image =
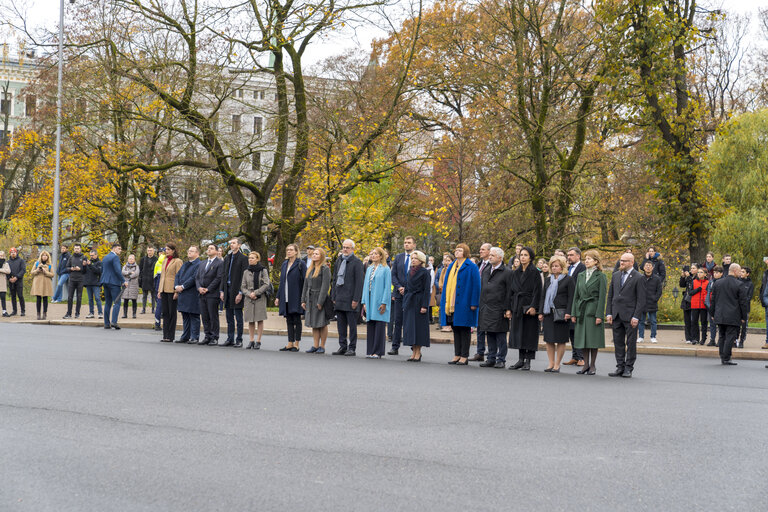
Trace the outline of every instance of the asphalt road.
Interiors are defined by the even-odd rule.
[[[151,331],[4,324],[0,329],[0,511],[347,511],[650,510],[766,510],[768,506],[768,370],[760,362],[740,361],[737,367],[722,367],[716,359],[640,356],[633,379],[611,379],[613,354],[599,354],[597,376],[543,373],[547,356],[540,351],[531,373],[447,365],[452,346],[425,348],[424,363],[404,363],[405,355],[376,360],[277,352],[284,340],[269,336],[260,351],[159,343]]]

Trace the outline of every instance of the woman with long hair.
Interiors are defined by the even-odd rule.
[[[508,368],[512,370],[530,370],[531,360],[535,358],[538,347],[539,327],[537,311],[539,307],[542,288],[541,275],[533,262],[535,254],[532,248],[523,246],[518,257],[520,264],[513,272],[511,278],[511,309],[512,317],[509,341],[509,348],[518,349],[519,357],[518,362]]]
[[[376,247],[371,251],[365,277],[361,301],[363,314],[366,318],[367,324],[367,343],[366,358],[379,359],[385,354],[386,342],[386,327],[390,320],[392,297],[391,271],[386,262],[386,253],[382,247]]]
[[[574,348],[583,350],[585,365],[577,374],[595,375],[596,371],[595,367],[596,357],[599,349],[605,347],[605,328],[603,324],[606,303],[607,279],[602,270],[599,251],[591,249],[583,253],[586,270],[580,273],[577,278],[571,310],[571,321],[575,323],[574,338],[573,344]]]
[[[330,320],[326,314],[326,303],[329,299],[331,272],[326,263],[326,252],[321,248],[315,248],[311,255],[311,259],[305,277],[302,293],[301,307],[305,310],[305,325],[312,328],[313,336],[313,347],[307,350],[308,353],[325,353],[325,347],[328,331],[328,325]]]
[[[177,322],[177,303],[178,295],[175,290],[175,278],[182,265],[182,261],[178,256],[178,250],[174,243],[170,242],[166,244],[165,255],[165,259],[163,263],[158,286],[158,298],[161,299],[162,311],[162,319],[163,335],[162,342],[173,342],[175,338],[175,334]],[[128,285],[127,281],[124,286]]]
[[[52,269],[50,254],[46,251],[42,251],[31,272],[33,278],[31,290],[30,294],[36,297],[37,320],[43,320],[47,319],[48,300],[53,294],[53,288],[51,279],[55,276]]]
[[[307,267],[306,263],[301,259],[299,247],[295,244],[289,244],[286,248],[285,260],[282,264],[279,284],[274,305],[279,307],[279,315],[285,317],[288,337],[288,344],[278,350],[298,352],[302,329],[301,318],[306,312],[301,306],[303,289]]]
[[[250,340],[245,349],[260,349],[264,323],[267,318],[267,302],[266,293],[271,284],[268,271],[260,262],[260,254],[256,251],[251,251],[248,256],[249,267],[244,272],[240,288],[244,298],[244,305],[243,309],[244,321],[248,326]],[[258,339],[254,339],[256,328],[258,332]]]

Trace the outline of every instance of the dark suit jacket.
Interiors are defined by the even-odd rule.
[[[334,309],[340,311],[355,311],[351,303],[355,302],[359,305],[362,295],[364,280],[364,272],[362,263],[354,254],[349,257],[347,262],[344,279],[344,284],[338,287],[337,283],[338,273],[342,264],[342,257],[338,258],[335,264],[334,271],[331,282],[331,297],[334,302]]]
[[[240,292],[243,275],[248,266],[248,257],[243,254],[241,250],[236,253],[231,253],[227,254],[223,261],[221,269],[221,289],[225,294],[224,299],[225,307],[232,309],[243,309],[244,303],[242,300],[238,303],[235,302],[237,296]],[[230,268],[230,261],[231,263],[231,271]]]
[[[572,274],[569,274],[569,269],[566,269],[566,274],[570,275],[570,276],[576,284],[577,280],[578,274],[586,270],[586,267],[583,262],[580,262],[576,264],[576,267]]]
[[[204,295],[200,295],[200,299],[213,300],[219,300],[219,294],[221,287],[221,275],[222,261],[215,257],[206,271],[207,259],[201,260],[195,276],[195,288],[207,288],[209,292]]]
[[[620,271],[613,274],[608,294],[607,301],[606,316],[612,316],[614,320],[629,321],[633,318],[639,319],[646,306],[646,288],[644,279],[642,274],[632,269],[627,277],[624,286],[621,285],[621,280],[622,272]]]
[[[710,298],[711,305],[710,310],[714,318],[716,324],[723,325],[740,326],[742,322],[747,320],[749,311],[749,304],[747,296],[747,290],[744,286],[741,280],[729,275],[714,282]]]
[[[200,314],[199,294],[196,285],[196,275],[201,260],[197,260],[184,262],[181,268],[176,274],[175,279],[174,286],[181,286],[185,289],[178,295],[177,309],[181,312],[195,314]]]
[[[405,253],[396,254],[394,261],[391,266],[391,277],[393,288],[393,296],[396,298],[402,298],[398,290],[402,286],[404,289],[407,279],[407,270],[405,267]]]

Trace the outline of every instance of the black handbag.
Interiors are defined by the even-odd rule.
[[[566,312],[566,308],[553,308],[552,311],[553,317],[553,321],[556,322],[566,322],[565,316]]]

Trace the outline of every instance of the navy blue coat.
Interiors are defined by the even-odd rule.
[[[125,280],[122,274],[122,267],[119,256],[111,250],[104,258],[102,261],[102,272],[101,279],[99,284],[104,285],[114,285],[122,287]]]
[[[296,259],[288,272],[286,272],[288,261],[284,261],[281,268],[280,279],[279,285],[276,297],[279,301],[279,313],[282,317],[288,314],[304,314],[305,312],[301,305],[301,299],[307,267],[303,259]],[[286,285],[288,292],[288,302],[285,301],[285,295]]]
[[[402,343],[407,346],[417,345],[426,347],[430,347],[429,322],[428,308],[431,296],[431,276],[429,271],[421,266],[406,283],[402,304],[403,310],[403,336]],[[426,313],[420,313],[421,308],[427,309]]]
[[[196,287],[195,279],[198,268],[200,264],[200,259],[192,261],[186,261],[177,273],[175,277],[174,286],[182,286],[184,289],[178,296],[177,308],[179,312],[195,314],[200,314],[199,299],[199,294]]]

